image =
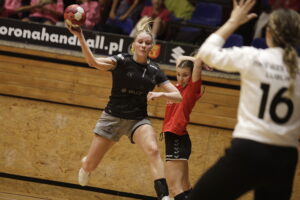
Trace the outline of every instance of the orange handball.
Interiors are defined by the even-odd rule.
[[[85,12],[83,8],[77,4],[72,4],[67,7],[64,12],[64,17],[65,23],[69,25],[70,26],[75,28],[80,26],[84,24],[86,17],[86,16]]]

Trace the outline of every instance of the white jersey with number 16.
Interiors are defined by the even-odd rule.
[[[203,61],[209,65],[217,69],[229,72],[239,72],[241,79],[241,89],[238,113],[238,122],[235,128],[233,136],[237,138],[243,138],[274,145],[297,147],[300,133],[300,72],[297,72],[294,84],[295,88],[292,96],[288,96],[288,91],[290,75],[283,61],[283,48],[278,48],[258,49],[251,47],[236,47],[225,49],[221,49],[224,43],[224,39],[214,33],[206,41],[200,49],[199,53]]]

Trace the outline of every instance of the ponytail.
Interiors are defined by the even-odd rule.
[[[280,47],[284,49],[283,57],[283,61],[288,71],[290,78],[288,92],[291,97],[294,93],[294,85],[296,74],[300,71],[299,68],[298,56],[297,53],[296,48],[300,43],[300,15],[296,11],[289,9],[279,9],[272,12],[269,20],[268,27],[270,28],[270,32],[272,36],[272,41],[274,45]]]

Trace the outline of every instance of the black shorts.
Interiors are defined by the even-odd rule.
[[[171,160],[188,160],[190,156],[191,152],[191,142],[190,138],[188,134],[180,136],[170,132],[166,132],[164,133],[165,139],[165,147],[166,157],[166,161]]]
[[[253,140],[233,138],[231,145],[225,152],[225,155],[221,157],[218,161],[203,174],[194,187],[189,197],[190,200],[206,199],[213,200],[230,200],[237,199],[243,194],[251,190],[254,190],[254,200],[289,200],[292,193],[294,179],[298,156],[298,152],[297,148],[291,147],[284,147],[260,143]]]

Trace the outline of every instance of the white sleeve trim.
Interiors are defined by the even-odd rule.
[[[108,57],[115,62],[116,64],[117,62],[117,60],[113,57]]]

